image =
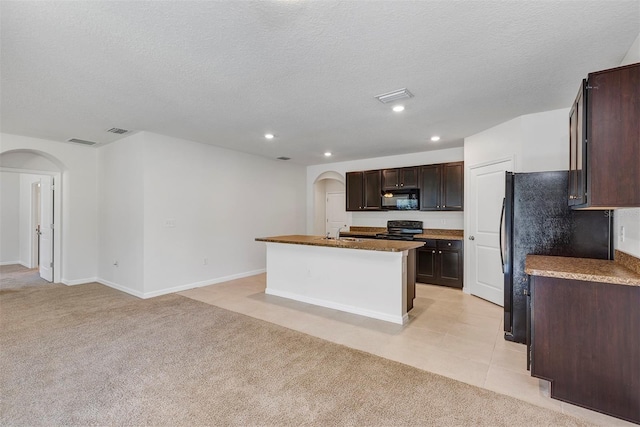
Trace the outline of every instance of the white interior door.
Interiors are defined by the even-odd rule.
[[[43,176],[40,181],[40,240],[39,273],[42,278],[53,283],[53,245],[54,217],[53,178],[48,176]]]
[[[469,191],[468,203],[465,208],[469,210],[468,238],[466,251],[470,259],[468,279],[470,284],[470,293],[501,306],[504,306],[504,279],[500,254],[500,223],[505,187],[505,171],[513,171],[513,160],[509,159],[486,165],[470,168]]]
[[[331,193],[326,193],[326,228],[325,233],[329,233],[330,236],[335,237],[337,230],[341,227],[346,227],[347,219],[345,200],[345,192],[333,192]]]

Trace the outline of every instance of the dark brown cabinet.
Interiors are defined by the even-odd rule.
[[[416,280],[421,283],[441,285],[458,288],[463,288],[463,242],[459,240],[446,240],[426,239],[423,247],[417,249],[416,270]]]
[[[585,137],[584,104],[586,85],[586,80],[583,80],[582,84],[572,107],[570,114],[570,162],[569,185],[569,206],[583,205],[586,201],[586,183],[584,171],[586,166],[585,147]]]
[[[371,170],[373,171],[355,172],[348,172],[346,175],[346,211],[376,210],[380,210],[382,206],[381,203],[381,174],[379,170]]]
[[[576,208],[603,208],[640,207],[640,119],[640,63],[589,74],[579,92],[570,114],[570,167],[569,204]]]
[[[406,188],[411,189],[418,188],[418,179],[419,167],[409,167],[405,168],[387,169],[382,170],[382,190],[393,190]]]
[[[451,211],[452,210],[458,211],[463,210],[464,188],[464,162],[454,162],[452,163],[438,164],[422,166],[420,169],[420,199],[421,197],[420,210],[424,211],[443,210]]]
[[[638,341],[640,334],[640,287],[535,276],[530,276],[531,298],[531,322],[530,355],[532,376],[551,381],[551,397],[640,424],[640,345]]]

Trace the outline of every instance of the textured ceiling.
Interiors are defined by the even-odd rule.
[[[76,138],[107,143],[123,137],[105,132],[112,127],[163,134],[274,158],[286,155],[302,165],[417,152],[463,145],[463,138],[520,115],[568,107],[587,72],[618,66],[640,31],[640,0],[562,1],[402,1],[352,2],[284,0],[206,2],[174,1],[0,2],[1,83],[1,131],[61,141]],[[406,110],[398,115],[373,97],[405,86],[416,96],[405,102]],[[268,143],[262,136],[269,131],[277,137]],[[439,143],[428,142],[432,134],[442,135]],[[331,160],[323,157],[325,150],[335,153]]]

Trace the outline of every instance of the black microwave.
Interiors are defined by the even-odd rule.
[[[403,189],[401,190],[394,190],[383,192],[381,199],[382,201],[382,209],[391,210],[419,210],[419,189]]]

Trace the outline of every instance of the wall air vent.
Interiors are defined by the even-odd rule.
[[[279,160],[290,160],[290,157],[282,156],[277,158]]]
[[[130,131],[123,129],[114,127],[106,131],[109,132],[117,134],[124,134]]]
[[[73,138],[72,138],[67,141],[69,142],[76,143],[86,145],[90,145],[90,146],[98,144],[96,142],[84,140]]]
[[[374,97],[384,104],[392,103],[398,100],[411,98],[414,96],[405,88],[397,90],[379,95]]]

